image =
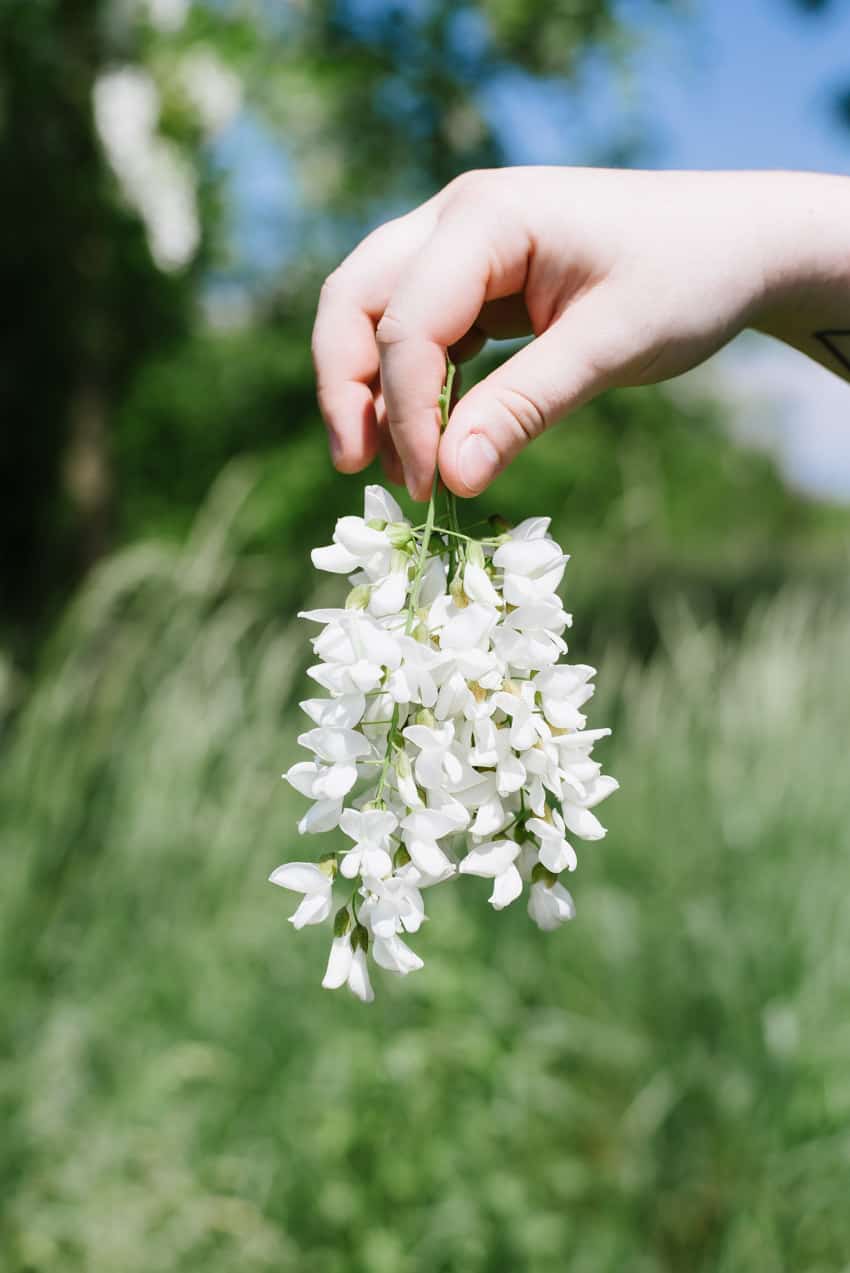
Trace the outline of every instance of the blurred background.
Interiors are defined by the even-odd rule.
[[[277,863],[313,850],[293,832],[300,802],[277,777],[293,761],[308,650],[293,613],[314,598],[308,546],[328,541],[334,516],[358,510],[364,480],[334,475],[314,402],[308,338],[320,280],[366,230],[473,166],[531,162],[706,167],[810,167],[850,173],[850,4],[812,0],[466,0],[5,0],[0,6],[0,252],[8,314],[1,348],[0,640],[0,1119],[0,1268],[11,1273],[221,1273],[292,1269],[302,1273],[830,1272],[850,1269],[850,783],[847,776],[850,709],[850,391],[839,380],[765,338],[743,338],[701,370],[665,388],[609,393],[531,448],[477,505],[474,516],[548,513],[573,560],[566,576],[575,657],[601,668],[592,722],[616,727],[603,758],[623,788],[605,809],[609,838],[586,849],[574,885],[579,918],[558,934],[537,933],[519,905],[494,917],[475,879],[433,895],[433,923],[419,937],[426,970],[402,983],[380,975],[373,1007],[319,989],[328,936],[290,930],[288,899],[265,883]]]

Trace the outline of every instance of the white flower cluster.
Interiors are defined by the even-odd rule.
[[[351,893],[334,915],[334,936],[323,986],[347,986],[364,1001],[373,999],[366,954],[382,967],[403,975],[422,967],[422,960],[403,940],[426,919],[422,891],[460,873],[492,879],[491,905],[498,911],[518,898],[528,883],[528,912],[541,929],[553,929],[574,915],[573,901],[559,877],[577,866],[571,838],[599,840],[606,832],[591,810],[618,786],[590,756],[595,742],[610,730],[588,730],[582,708],[593,693],[594,668],[558,662],[568,649],[562,634],[572,622],[556,593],[568,559],[548,533],[549,519],[536,517],[481,542],[450,529],[413,528],[384,488],[368,486],[363,517],[347,516],[337,521],[332,544],[312,552],[316,568],[349,576],[352,589],[343,608],[307,611],[301,617],[324,626],[312,643],[319,661],[308,673],[328,694],[300,704],[315,725],[297,740],[313,754],[283,775],[295,789],[314,802],[299,823],[301,833],[340,830],[350,843],[318,861],[285,863],[272,873],[270,881],[304,895],[290,921],[298,928],[331,919],[334,885],[351,882]]]

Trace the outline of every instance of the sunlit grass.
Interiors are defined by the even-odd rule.
[[[579,918],[560,934],[538,934],[518,904],[499,916],[488,909],[484,881],[467,880],[432,897],[436,921],[416,939],[427,967],[401,984],[379,975],[374,1006],[319,989],[328,935],[288,927],[289,898],[265,884],[269,870],[297,850],[293,828],[298,802],[277,777],[294,754],[304,635],[268,600],[267,575],[232,556],[227,533],[248,481],[233,472],[217,489],[184,550],[144,545],[110,561],[91,582],[56,641],[49,667],[7,737],[0,774],[4,877],[1,893],[3,1024],[0,1267],[13,1273],[220,1273],[287,1268],[303,1273],[517,1273],[836,1271],[846,1268],[850,1241],[850,949],[849,612],[787,595],[754,616],[735,646],[677,613],[665,617],[666,646],[647,667],[617,649],[592,652],[601,665],[597,720],[618,720],[605,758],[624,788],[606,807],[607,840],[585,847],[573,884]]]

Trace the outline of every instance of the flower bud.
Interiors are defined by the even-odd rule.
[[[414,537],[411,529],[406,523],[389,523],[386,527],[386,531],[387,537],[390,543],[394,548],[401,549],[410,544]]]
[[[513,529],[512,523],[499,514],[491,514],[488,519],[488,525],[500,535],[508,533]]]
[[[450,594],[455,605],[460,609],[465,609],[468,604],[468,599],[464,591],[462,578],[460,574],[456,574],[452,580],[449,588]]]
[[[351,928],[351,914],[347,905],[345,905],[338,910],[335,915],[333,925],[334,937],[340,937],[345,936]]]
[[[466,546],[466,558],[469,563],[478,566],[483,569],[485,565],[485,559],[483,549],[479,542],[473,541]]]
[[[352,935],[352,946],[355,951],[360,948],[368,952],[369,938],[368,931],[363,925],[358,923],[354,928]]]
[[[361,584],[354,587],[349,593],[345,603],[346,610],[365,610],[368,605],[370,597],[370,589],[368,585]]]

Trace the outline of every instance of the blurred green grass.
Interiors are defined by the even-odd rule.
[[[294,754],[306,638],[276,598],[272,563],[237,552],[232,533],[254,479],[237,467],[220,480],[184,544],[136,544],[96,570],[56,637],[34,692],[6,721],[0,782],[2,1063],[0,1067],[0,1266],[11,1273],[185,1273],[292,1269],[304,1273],[584,1273],[677,1271],[835,1273],[850,1266],[850,923],[850,787],[848,765],[850,607],[788,590],[756,608],[736,642],[669,602],[658,620],[663,642],[648,664],[615,644],[587,651],[601,668],[593,722],[617,724],[604,759],[623,787],[606,808],[609,838],[585,849],[574,883],[579,918],[558,935],[538,934],[520,906],[494,916],[476,880],[432,893],[432,921],[419,937],[426,970],[400,984],[381,975],[372,1007],[320,989],[327,934],[290,930],[287,899],[265,883],[272,866],[314,848],[293,833],[298,801],[277,778]]]

